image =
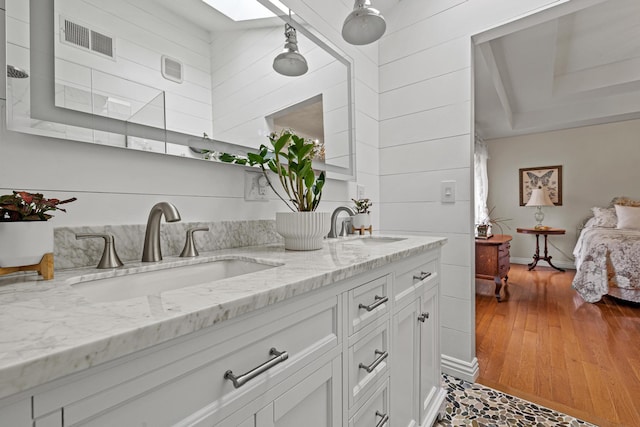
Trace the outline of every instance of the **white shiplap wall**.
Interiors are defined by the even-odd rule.
[[[211,220],[272,219],[275,212],[283,210],[284,206],[274,197],[267,202],[244,202],[244,168],[232,165],[212,164],[208,162],[35,136],[7,131],[5,122],[6,108],[4,101],[0,99],[0,158],[4,164],[0,171],[0,195],[15,189],[40,190],[52,197],[64,198],[75,195],[79,200],[68,206],[68,212],[56,215],[55,226],[118,224],[145,224],[150,207],[157,201],[172,201],[179,209],[184,221]],[[341,40],[339,28],[350,7],[338,0],[320,2],[287,1],[307,21],[353,58],[355,75],[357,140],[356,146],[358,182],[366,186],[366,196],[379,201],[378,169],[378,84],[377,47],[373,46],[361,50],[348,45]],[[330,180],[325,189],[321,209],[331,211],[337,206],[350,203],[350,197],[355,197],[356,183]],[[374,208],[374,227],[378,228],[378,203]],[[0,39],[4,37],[5,27],[3,18],[0,22]],[[0,58],[0,66],[5,67],[3,54]],[[6,80],[2,76],[0,84],[3,88]]]
[[[443,252],[442,293],[441,301],[443,370],[470,381],[477,377],[478,369],[475,353],[475,307],[473,271],[472,204],[472,61],[471,36],[485,30],[554,3],[550,0],[401,0],[387,16],[388,30],[380,42],[379,60],[380,76],[380,156],[381,226],[382,231],[440,235],[450,238]],[[456,201],[453,205],[440,203],[440,181],[456,180]]]
[[[142,108],[160,91],[164,91],[166,99],[166,125],[168,129],[200,136],[204,132],[211,133],[211,94],[209,33],[161,7],[150,7],[148,1],[111,0],[108,5],[96,0],[66,0],[56,3],[55,14],[110,36],[114,38],[115,56],[113,60],[61,42],[57,33],[55,43],[56,55],[59,59],[56,65],[57,80],[73,87],[82,88],[105,94],[132,104],[130,113],[134,114]],[[179,83],[165,79],[161,73],[161,58],[163,54],[179,62],[183,65],[183,82]],[[150,91],[132,84],[124,86],[128,80],[143,82],[157,91]],[[83,64],[85,68],[79,71],[75,68],[61,66],[62,61]],[[72,68],[68,74],[63,73],[67,68]],[[80,80],[80,76],[86,76],[85,81]]]
[[[299,32],[297,37],[300,50],[309,64],[309,72],[299,77],[284,76],[274,72],[272,65],[275,57],[283,51],[284,35],[284,25],[249,29],[240,32],[212,32],[211,62],[213,89],[213,138],[225,141],[241,141],[245,145],[258,148],[271,130],[265,117],[318,95],[322,95],[325,140],[327,148],[327,159],[332,159],[331,164],[348,168],[348,163],[340,162],[338,158],[345,155],[348,144],[348,119],[347,66],[337,60]]]

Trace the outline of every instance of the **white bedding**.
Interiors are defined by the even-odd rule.
[[[577,271],[572,286],[587,302],[595,302],[600,300],[603,295],[610,294],[617,296],[626,295],[626,299],[636,301],[640,295],[640,231],[609,228],[593,227],[588,221],[579,238],[573,252],[576,262]]]

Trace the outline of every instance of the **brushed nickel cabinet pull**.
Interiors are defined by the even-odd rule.
[[[280,352],[273,348],[271,348],[268,354],[275,356],[263,364],[255,368],[244,374],[237,376],[235,376],[231,370],[225,371],[224,378],[231,381],[236,389],[246,384],[250,380],[254,378],[280,363],[288,359],[288,354],[286,351]]]
[[[420,281],[424,280],[430,276],[431,276],[432,273],[430,272],[426,272],[422,271],[419,275],[414,275],[412,279]]]
[[[389,420],[389,418],[388,414],[384,414],[379,412],[380,411],[376,411],[376,416],[381,417],[381,419],[376,425],[376,427],[381,427],[386,424]]]
[[[375,350],[375,354],[379,356],[369,365],[368,366],[362,363],[358,364],[360,369],[364,369],[369,373],[371,373],[383,360],[387,358],[389,354],[388,353],[387,351],[382,352],[378,350]]]
[[[422,313],[418,316],[418,320],[423,323],[429,318],[430,314],[427,312],[426,313]]]
[[[358,309],[364,309],[368,311],[371,311],[388,301],[388,297],[386,296],[382,297],[377,295],[375,295],[374,299],[376,300],[375,302],[369,305],[367,305],[360,303],[358,307],[360,308]]]

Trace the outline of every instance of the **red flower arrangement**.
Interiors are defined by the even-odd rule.
[[[46,212],[58,210],[63,212],[67,211],[57,206],[68,203],[78,200],[75,197],[64,200],[44,198],[43,194],[37,193],[32,194],[24,191],[13,191],[13,194],[0,196],[0,221],[6,222],[27,221],[45,221],[53,217]]]

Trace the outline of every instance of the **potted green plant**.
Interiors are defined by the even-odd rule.
[[[312,140],[297,135],[290,128],[278,133],[269,134],[269,146],[262,144],[257,153],[250,152],[245,157],[226,153],[219,154],[219,161],[260,167],[269,186],[292,212],[276,212],[276,231],[285,238],[285,248],[291,250],[313,250],[321,248],[323,239],[328,233],[330,228],[330,214],[326,212],[316,212],[322,197],[322,193],[325,183],[325,171],[315,172],[312,163],[317,148]],[[269,172],[276,175],[282,191],[275,188]]]
[[[371,225],[371,221],[369,208],[373,205],[369,198],[363,198],[361,199],[352,199],[355,205],[355,209],[356,213],[352,219],[352,224],[355,229],[368,229]]]
[[[502,225],[510,230],[510,228],[506,222],[512,220],[508,218],[492,217],[495,206],[489,210],[488,215],[486,220],[476,225],[476,238],[486,239],[491,238],[492,234],[493,227],[499,228],[500,234],[504,234]]]
[[[49,212],[56,211],[67,212],[60,205],[75,201],[76,197],[66,200],[48,199],[39,193],[31,193],[24,191],[13,191],[13,194],[0,196],[0,267],[9,267],[31,265],[39,262],[44,255],[53,252],[53,229],[48,220],[53,217]]]

